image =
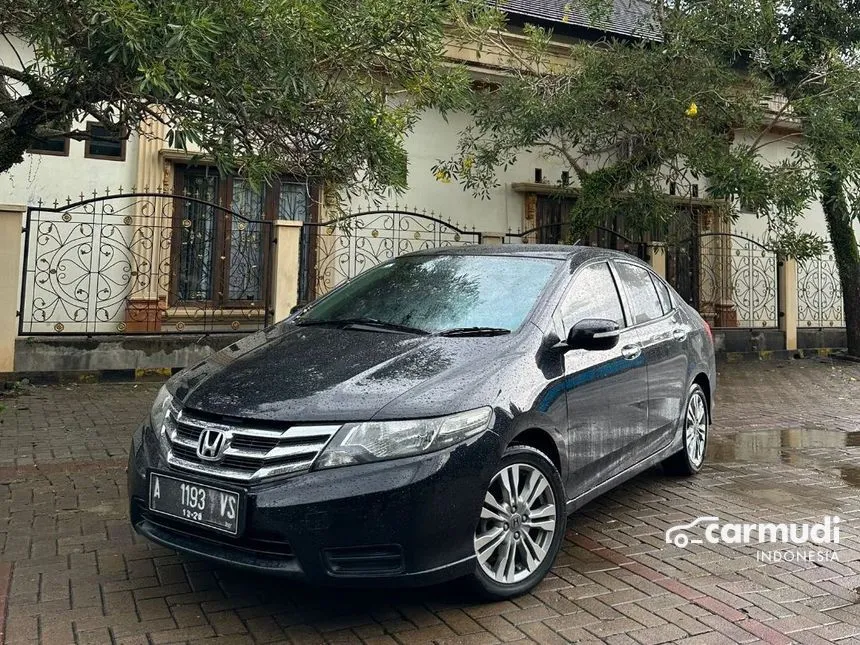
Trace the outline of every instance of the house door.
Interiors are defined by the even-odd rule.
[[[572,199],[540,195],[537,199],[536,230],[536,242],[540,244],[572,244],[575,240],[570,239],[570,212],[574,203]]]
[[[575,203],[575,199],[543,195],[537,197],[537,210],[535,235],[537,244],[579,244],[623,251],[645,260],[648,246],[642,242],[633,240],[625,231],[625,224],[623,215],[607,215],[601,223],[594,227],[586,234],[575,236],[570,228],[570,212]]]

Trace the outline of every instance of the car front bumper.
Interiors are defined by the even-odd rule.
[[[130,456],[128,479],[131,522],[138,533],[164,546],[234,566],[322,584],[431,584],[471,573],[475,567],[473,537],[484,494],[501,456],[498,435],[490,430],[462,444],[429,455],[304,473],[287,478],[241,487],[245,494],[243,529],[237,538],[149,512],[147,502],[149,472],[156,470],[199,483],[221,486],[229,482],[169,467],[147,422],[135,435]]]

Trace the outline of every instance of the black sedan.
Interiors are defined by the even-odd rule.
[[[128,473],[131,521],[138,533],[168,547],[248,569],[323,583],[424,584],[465,576],[490,597],[508,597],[527,592],[548,572],[561,545],[568,513],[655,463],[676,474],[693,475],[703,466],[716,377],[712,336],[707,324],[649,266],[623,253],[584,247],[511,245],[439,249],[402,256],[371,269],[279,323],[230,346],[169,380],[133,440]]]

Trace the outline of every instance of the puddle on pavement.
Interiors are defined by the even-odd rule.
[[[811,467],[831,473],[839,477],[847,484],[860,488],[860,466],[840,465],[836,467],[820,467],[829,460],[826,456],[814,454],[817,449],[840,449],[860,447],[860,432],[849,432],[813,426],[788,429],[759,430],[729,433],[716,433],[709,436],[708,458],[711,463],[746,462],[787,464],[802,467]]]

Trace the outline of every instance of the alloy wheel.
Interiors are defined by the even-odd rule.
[[[474,549],[481,568],[494,582],[505,584],[519,583],[537,570],[547,557],[556,528],[556,502],[549,479],[531,464],[515,463],[502,468],[493,478],[484,499],[479,523],[474,536]]]
[[[707,417],[706,404],[701,391],[697,390],[692,395],[688,403],[685,420],[685,435],[687,455],[692,465],[697,468],[703,463],[707,437]]]

